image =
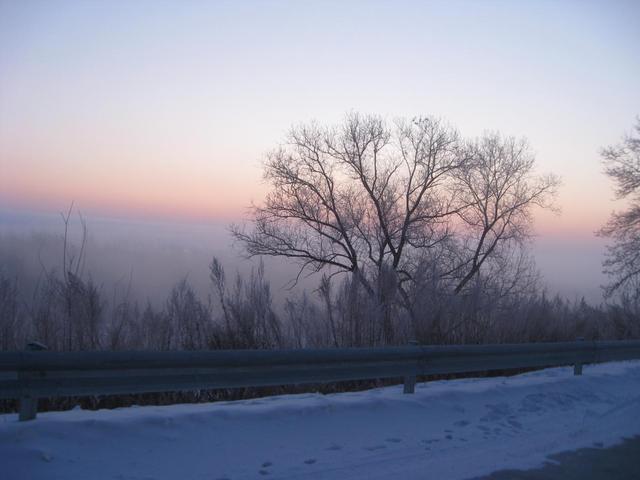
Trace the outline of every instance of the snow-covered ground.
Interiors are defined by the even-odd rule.
[[[77,410],[39,414],[36,421],[18,423],[16,415],[0,415],[0,479],[39,479],[144,479],[199,480],[267,478],[342,479],[465,479],[505,468],[527,468],[541,465],[549,453],[589,446],[609,446],[640,432],[640,361],[585,366],[583,376],[573,376],[571,368],[554,368],[508,378],[470,379],[418,384],[414,395],[403,395],[401,386],[333,395],[303,394],[210,404],[128,408],[96,411]]]

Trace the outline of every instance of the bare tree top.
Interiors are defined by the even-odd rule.
[[[280,147],[269,153],[264,164],[264,177],[273,186],[263,204],[251,208],[253,230],[232,226],[234,237],[242,242],[248,254],[286,257],[300,261],[300,273],[328,268],[333,273],[352,272],[372,295],[376,290],[376,283],[383,272],[391,272],[400,288],[413,279],[426,251],[441,249],[443,256],[458,259],[445,269],[448,275],[458,278],[458,292],[476,274],[487,258],[497,254],[499,244],[526,237],[531,218],[530,209],[534,206],[548,207],[558,181],[554,176],[540,177],[534,175],[534,158],[525,142],[490,134],[475,142],[464,141],[457,130],[441,119],[427,116],[388,122],[378,116],[349,113],[340,125],[327,126],[311,123],[293,127]]]

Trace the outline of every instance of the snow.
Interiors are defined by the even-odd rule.
[[[640,432],[640,361],[584,366],[584,376],[573,376],[572,368],[553,368],[511,377],[431,382],[417,385],[415,395],[403,395],[401,386],[332,395],[306,394],[268,397],[253,400],[158,407],[137,407],[95,411],[79,410],[41,413],[35,421],[18,423],[16,414],[0,415],[0,477],[4,479],[116,479],[229,480],[263,478],[296,479],[464,479],[506,468],[532,468],[542,465],[548,454],[590,446],[608,447]]]

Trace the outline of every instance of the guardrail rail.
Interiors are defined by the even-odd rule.
[[[574,374],[581,375],[583,364],[640,358],[640,340],[623,341],[584,341],[549,343],[427,346],[412,345],[399,347],[277,350],[165,351],[99,351],[53,352],[43,350],[44,346],[36,343],[27,351],[0,352],[0,398],[19,398],[19,421],[30,420],[36,418],[38,398],[69,396],[127,394],[241,387],[253,387],[388,378],[404,378],[404,393],[414,393],[417,375],[467,373],[483,371],[574,365]]]

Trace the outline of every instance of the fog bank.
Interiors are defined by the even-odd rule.
[[[229,275],[239,272],[244,275],[257,265],[257,261],[244,258],[240,246],[235,245],[229,233],[227,222],[212,222],[207,224],[129,220],[92,216],[85,216],[88,234],[84,272],[100,285],[104,294],[108,296],[130,287],[133,299],[143,302],[149,301],[156,305],[162,302],[176,282],[186,277],[200,296],[205,299],[210,293],[208,264],[215,255],[222,263]],[[10,211],[0,211],[0,267],[10,276],[18,278],[25,295],[30,294],[44,268],[61,270],[64,224],[60,215]],[[601,285],[607,282],[601,267],[606,241],[595,236],[586,238],[546,234],[535,238],[531,248],[549,294],[557,293],[569,300],[578,300],[583,297],[592,304],[599,304],[602,300]],[[292,294],[291,281],[297,273],[296,265],[283,259],[265,258],[265,267],[276,305]],[[70,243],[79,247],[82,230],[80,219],[77,213],[72,215],[69,231]],[[317,286],[318,275],[303,279],[293,291],[312,290]]]

